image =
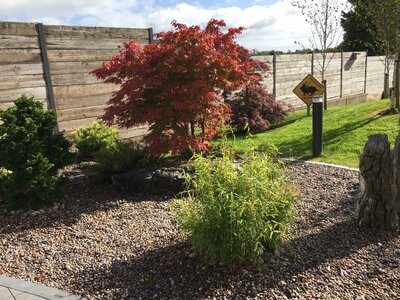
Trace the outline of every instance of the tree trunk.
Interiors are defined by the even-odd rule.
[[[398,228],[398,222],[400,187],[400,135],[398,136],[394,148],[391,152],[387,134],[370,135],[368,141],[360,158],[360,191],[357,200],[356,214],[358,226],[365,229],[375,229],[392,230]]]
[[[399,52],[397,53],[396,54],[395,66],[394,75],[394,85],[393,85],[395,92],[395,108],[399,110],[400,108],[400,52]]]

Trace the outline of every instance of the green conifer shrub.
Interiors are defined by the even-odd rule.
[[[11,209],[26,208],[38,208],[51,203],[59,199],[61,179],[57,175],[57,170],[72,162],[73,156],[69,151],[70,143],[62,134],[53,132],[57,121],[56,113],[52,110],[45,110],[40,102],[31,97],[22,96],[15,101],[15,105],[5,110],[0,112],[0,191],[6,201],[7,206]]]

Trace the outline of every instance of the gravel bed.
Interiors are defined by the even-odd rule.
[[[93,299],[360,299],[400,299],[400,239],[398,233],[366,233],[358,230],[354,222],[354,197],[357,191],[358,172],[330,167],[295,163],[290,163],[289,168],[290,177],[296,180],[300,190],[296,217],[289,237],[283,249],[273,255],[266,256],[256,264],[240,270],[230,271],[221,265],[208,263],[192,252],[186,236],[176,228],[171,199],[146,195],[129,196],[112,190],[109,185],[86,178],[68,188],[63,205],[37,213],[5,214],[0,215],[0,274],[38,282]]]

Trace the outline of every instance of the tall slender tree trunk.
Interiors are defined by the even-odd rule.
[[[327,52],[327,48],[328,30],[328,26],[329,12],[328,7],[329,9],[329,0],[326,0],[325,5],[324,27],[323,30],[323,41],[322,58],[323,62],[322,63],[322,81],[324,81],[325,77],[326,62]]]
[[[400,108],[400,52],[397,52],[396,55],[395,64],[395,68],[393,74],[393,85],[395,93],[395,108],[399,110]]]

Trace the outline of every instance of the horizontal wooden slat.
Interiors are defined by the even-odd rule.
[[[18,35],[33,36],[37,36],[37,32],[35,27],[35,23],[28,23],[8,22],[0,22],[0,35]]]
[[[0,64],[4,64],[25,63],[36,63],[41,62],[40,51],[39,49],[2,49],[0,52]]]
[[[0,102],[7,102],[14,101],[22,95],[33,96],[39,100],[40,99],[45,99],[46,97],[46,89],[43,87],[37,87],[33,88],[22,88],[18,89],[2,90],[0,93]]]
[[[0,49],[39,49],[38,38],[36,37],[31,36],[9,35],[0,35]]]
[[[7,76],[3,76],[0,72],[0,90],[15,89],[34,87],[45,87],[45,82],[43,76],[44,75],[23,75]]]
[[[77,96],[73,98],[66,96],[62,98],[60,97],[56,98],[56,106],[58,110],[69,109],[77,109],[81,108],[94,106],[105,105],[107,102],[111,97],[111,91],[110,93],[98,94],[93,93],[92,95],[82,96]]]
[[[57,112],[58,117],[58,121],[64,121],[81,119],[88,118],[98,117],[102,115],[103,115],[106,105],[101,105],[99,106],[95,106],[78,108],[59,110]]]
[[[69,74],[87,73],[87,74],[94,70],[102,66],[103,61],[91,61],[89,62],[53,62],[50,64],[51,72],[52,75]]]
[[[290,62],[285,62],[277,61],[276,64],[277,68],[283,69],[287,68],[288,69],[293,69],[308,68],[310,71],[311,69],[311,60],[310,62],[304,61],[298,63]]]
[[[123,49],[122,43],[127,41],[128,43],[129,39],[115,39],[113,38],[109,39],[87,38],[71,39],[66,36],[62,38],[57,36],[57,38],[53,37],[47,38],[46,42],[47,44],[47,49],[52,50],[56,49],[69,50],[116,50]],[[138,41],[141,46],[148,44],[148,39],[141,39]]]
[[[10,76],[10,77],[18,75],[35,75],[42,74],[43,72],[43,67],[41,63],[21,64],[15,63],[17,64],[14,63],[10,64],[0,64],[0,75],[5,76]]]
[[[308,74],[311,72],[311,68],[303,67],[305,68],[301,68],[293,69],[289,68],[283,69],[277,68],[276,73],[277,71],[277,76],[282,76],[284,77],[286,75],[303,74]]]
[[[113,91],[118,90],[118,86],[110,84],[106,84],[100,83],[101,84],[83,85],[57,86],[54,87],[53,90],[56,101],[63,99],[73,99],[79,97],[88,96],[92,96],[98,94],[103,94],[110,93],[110,96]]]
[[[86,85],[91,84],[102,83],[102,81],[93,76],[88,73],[80,73],[76,74],[68,74],[54,75],[52,76],[52,80],[53,86],[59,86],[78,85]]]
[[[94,50],[90,51],[82,50],[48,50],[48,57],[50,63],[55,62],[77,62],[100,61],[107,61],[111,60],[113,56],[117,55],[120,52],[117,50]]]
[[[138,28],[125,28],[103,27],[97,27],[75,26],[51,25],[44,25],[44,31],[47,36],[52,37],[85,38],[108,39],[127,39],[136,38],[149,39],[149,33],[148,29]]]

